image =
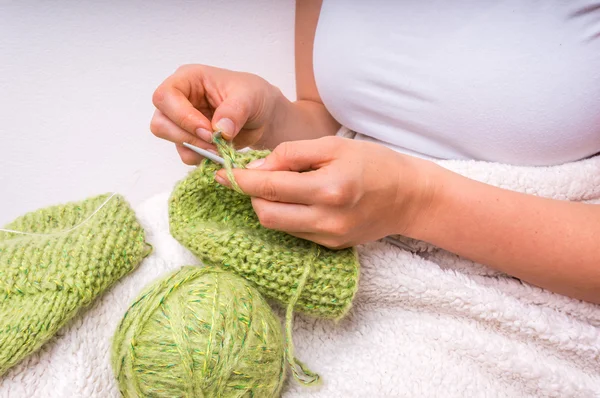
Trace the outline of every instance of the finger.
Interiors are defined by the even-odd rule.
[[[212,118],[214,131],[220,131],[226,140],[231,140],[237,135],[248,120],[250,114],[252,98],[251,94],[244,90],[241,90],[227,96],[217,107]]]
[[[210,132],[212,128],[209,119],[193,106],[189,99],[192,94],[190,82],[183,76],[176,73],[164,81],[156,90],[153,95],[153,103],[157,109],[161,111],[164,115],[182,129],[191,134],[199,134],[199,130],[202,129]]]
[[[249,168],[256,168],[262,170],[298,171],[317,170],[332,160],[337,149],[343,142],[338,140],[339,137],[326,137],[320,139],[284,142],[276,147],[271,154],[266,157],[263,162],[254,162],[248,165]]]
[[[153,134],[158,137],[172,142],[179,145],[185,142],[204,149],[215,151],[216,147],[212,144],[210,144],[201,139],[197,136],[189,133],[178,126],[164,115],[160,110],[156,110],[152,119],[150,128]]]
[[[183,146],[176,144],[176,148],[181,159],[184,164],[189,165],[197,165],[202,161],[203,157],[195,152]]]
[[[311,232],[313,227],[315,217],[313,208],[305,205],[273,202],[260,198],[252,198],[252,205],[254,210],[258,217],[261,224],[264,228],[288,232],[297,232],[295,233]]]
[[[310,173],[301,173],[286,171],[263,171],[255,170],[233,169],[234,176],[235,180],[244,193],[250,196],[255,197],[262,198],[272,202],[281,202],[299,204],[313,204],[320,198],[320,194],[323,190],[323,182]],[[223,185],[230,186],[224,169],[218,171],[215,177],[217,182]]]

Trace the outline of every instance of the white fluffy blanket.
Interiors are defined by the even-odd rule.
[[[551,293],[419,242],[405,241],[413,250],[404,250],[383,241],[361,246],[361,281],[353,309],[348,317],[337,324],[296,315],[294,334],[297,356],[322,375],[324,383],[320,388],[305,388],[289,381],[284,397],[542,397],[600,397],[600,307]],[[169,235],[167,216],[167,193],[153,198],[136,209],[155,251],[137,269],[80,314],[51,341],[0,379],[0,397],[118,397],[109,362],[110,341],[117,324],[133,299],[146,284],[182,265],[198,263],[196,259]],[[467,161],[441,162],[444,166],[475,179],[514,190],[565,200],[598,202],[600,198],[600,157],[575,163],[547,168],[514,167]]]

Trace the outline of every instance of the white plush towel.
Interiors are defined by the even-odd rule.
[[[376,242],[359,248],[361,259],[361,280],[354,306],[349,316],[337,324],[297,315],[294,330],[297,356],[324,378],[321,388],[304,388],[289,380],[284,393],[285,397],[569,397],[600,397],[600,307],[551,293],[420,242],[404,240],[413,251],[401,249],[386,242]],[[132,273],[80,314],[51,341],[0,379],[0,397],[118,397],[118,393],[109,363],[110,341],[117,324],[132,301],[146,284],[180,266],[197,263],[196,259],[170,236],[168,229],[167,193],[151,199],[136,209],[155,251]],[[600,156],[576,163],[546,168],[513,167],[470,161],[443,161],[442,165],[472,178],[510,189],[563,200],[600,202]]]

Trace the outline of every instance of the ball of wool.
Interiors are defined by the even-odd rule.
[[[4,228],[26,233],[0,232],[0,374],[40,347],[48,340],[83,307],[89,304],[100,294],[120,278],[134,269],[149,252],[149,246],[145,244],[145,235],[132,210],[121,195],[101,195],[83,201],[45,208],[23,215]]]
[[[263,228],[253,208],[250,197],[239,192],[219,185],[214,180],[215,171],[219,170],[219,165],[205,160],[184,179],[177,184],[170,198],[169,215],[171,234],[206,264],[217,265],[235,272],[253,283],[261,293],[284,304],[290,303],[305,272],[310,267],[306,282],[295,305],[295,309],[321,318],[341,318],[349,309],[358,286],[359,264],[355,249],[333,250],[279,231]],[[222,145],[218,147],[224,159],[243,168],[249,161],[268,155],[267,151],[234,152],[230,147]]]
[[[122,395],[126,397],[278,397],[285,375],[285,366],[281,325],[259,292],[244,280],[234,274],[217,268],[187,266],[152,284],[145,289],[127,311],[116,332],[113,341],[112,364]]]

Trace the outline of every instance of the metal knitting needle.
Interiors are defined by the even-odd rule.
[[[201,155],[202,156],[207,158],[211,160],[224,166],[225,162],[223,158],[211,152],[184,142],[182,145]]]

